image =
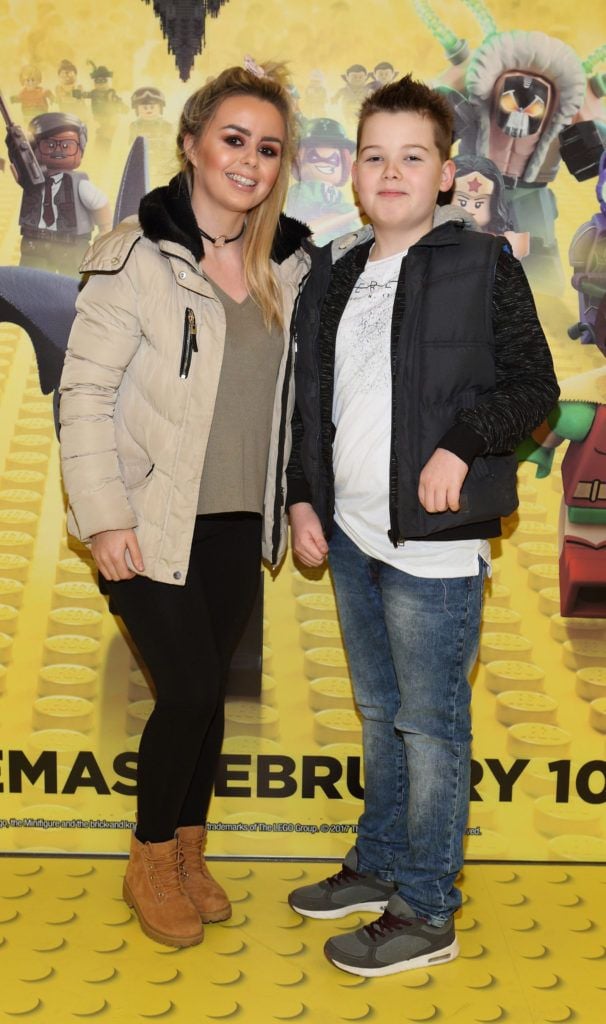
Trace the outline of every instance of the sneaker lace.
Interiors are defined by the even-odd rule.
[[[363,929],[373,941],[383,937],[389,933],[401,930],[405,928],[413,926],[417,921],[421,920],[425,921],[425,918],[405,918],[397,916],[386,910],[379,918]]]
[[[357,880],[362,877],[359,873],[348,867],[344,863],[340,871],[326,879],[327,884],[332,888],[338,887],[338,886],[348,882]]]

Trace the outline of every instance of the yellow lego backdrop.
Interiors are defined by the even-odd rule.
[[[90,182],[91,228],[104,227],[113,210],[129,146],[137,135],[147,138],[151,185],[162,183],[175,169],[173,143],[179,111],[188,94],[226,65],[242,62],[244,55],[289,61],[300,115],[302,149],[287,208],[311,223],[322,241],[359,224],[349,177],[356,108],[364,93],[406,71],[456,90],[461,153],[489,155],[491,123],[508,124],[510,137],[545,136],[533,169],[504,168],[511,240],[526,262],[569,412],[583,411],[584,429],[562,427],[544,445],[520,470],[520,506],[494,547],[494,572],[486,597],[480,657],[474,680],[474,764],[467,858],[602,862],[606,852],[606,622],[601,612],[606,580],[603,514],[604,466],[587,481],[578,464],[603,455],[604,354],[592,340],[604,329],[605,252],[596,247],[604,227],[595,190],[600,119],[606,123],[606,12],[588,0],[537,3],[328,0],[236,0],[176,5],[193,20],[189,26],[168,20],[164,39],[159,14],[171,4],[81,0],[0,0],[0,88],[13,122],[24,128],[39,113],[64,112],[85,122],[88,132],[82,167]],[[125,852],[133,818],[137,743],[153,702],[144,676],[98,591],[87,552],[67,539],[51,398],[40,390],[55,364],[49,350],[35,358],[30,338],[4,314],[0,326],[0,850],[7,852]],[[250,857],[340,857],[354,839],[362,792],[360,732],[329,577],[299,572],[288,559],[276,576],[265,575],[261,693],[230,696],[223,756],[211,810],[212,854]],[[67,276],[79,245],[72,239],[57,249],[42,208],[28,208],[6,162],[0,180],[0,292],[26,311],[37,304],[38,327],[49,345],[43,298],[22,268],[63,271],[52,279],[53,309],[74,294]],[[559,545],[582,534],[581,564],[590,551],[587,580],[571,554],[567,615],[560,614]],[[475,171],[462,173],[460,205],[481,207],[502,184]],[[566,150],[566,164],[593,159],[593,176],[578,181],[559,157]],[[580,226],[590,224],[573,251],[577,289],[570,284],[569,248]],[[561,463],[570,443],[574,456],[563,469],[573,483],[563,495]],[[533,95],[536,61],[542,61],[543,93]],[[574,512],[578,493],[593,517]],[[495,82],[505,72],[506,81],[495,106]]]

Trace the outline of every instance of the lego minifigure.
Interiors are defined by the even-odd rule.
[[[90,99],[93,116],[96,122],[97,130],[95,140],[96,144],[102,148],[109,149],[113,138],[118,118],[121,114],[126,112],[127,108],[120,96],[109,84],[114,74],[110,69],[103,65],[97,66],[91,61],[87,61],[93,68],[90,74],[94,84],[92,90],[84,91],[79,88],[74,89],[73,94],[77,99]]]
[[[309,224],[314,233],[314,239],[317,244],[323,244],[337,234],[352,230],[359,226],[359,217],[356,207],[344,195],[342,190],[350,178],[355,143],[347,137],[345,130],[338,121],[328,118],[319,118],[308,121],[300,141],[298,155],[292,170],[296,183],[290,187],[287,202],[287,213]]]
[[[302,101],[303,112],[307,118],[316,118],[325,116],[328,99],[328,95],[325,84],[325,76],[323,71],[319,69],[314,69],[310,72],[308,83],[303,92]]]
[[[111,210],[106,196],[90,182],[87,175],[78,171],[87,142],[87,128],[75,115],[60,112],[40,114],[30,122],[29,129],[32,139],[33,152],[43,172],[44,183],[35,185],[16,177],[23,190],[19,221],[22,236],[20,265],[76,276],[80,262],[90,240],[92,229],[97,226],[101,234],[111,228]],[[9,157],[15,168],[16,164],[9,144]]]
[[[537,464],[537,478],[547,477],[551,471],[555,448],[565,440],[569,442],[561,467],[563,494],[560,522],[560,553],[559,558],[560,612],[565,617],[606,618],[606,368],[602,367],[563,381],[559,402],[546,421],[518,451],[518,458]]]
[[[399,73],[390,62],[383,61],[377,64],[373,70],[370,85],[373,92],[385,85],[390,83],[396,79]]]
[[[78,69],[70,60],[63,59],[57,68],[58,83],[55,88],[55,99],[58,109],[65,113],[71,113],[82,118],[85,111],[85,105],[83,99],[78,99],[74,94],[75,89],[81,91],[81,87],[77,83]]]
[[[529,232],[512,232],[508,210],[503,196],[505,187],[503,177],[493,161],[485,157],[471,156],[459,156],[454,159],[456,170],[452,205],[465,210],[475,221],[479,229],[491,233],[504,235],[511,244],[513,253],[520,260],[529,252]]]
[[[332,102],[341,107],[343,118],[346,121],[356,121],[359,108],[363,100],[372,90],[369,73],[363,64],[352,64],[341,77],[345,83],[333,97]]]
[[[40,70],[35,65],[27,65],[21,69],[19,77],[22,88],[20,92],[10,97],[11,102],[20,104],[24,121],[43,113],[47,112],[54,98],[52,92],[41,85],[42,77]]]
[[[606,92],[606,76],[592,73],[604,56],[604,47],[597,49],[583,61],[565,42],[539,31],[499,31],[490,13],[479,0],[469,5],[484,31],[484,40],[472,51],[466,41],[457,37],[439,19],[426,0],[414,0],[415,9],[441,43],[452,66],[440,77],[441,85],[455,112],[455,133],[460,140],[459,155],[487,156],[497,165],[505,181],[505,198],[513,230],[530,233],[529,251],[523,265],[533,287],[549,294],[561,296],[565,283],[555,232],[557,209],[555,197],[549,186],[556,176],[562,158],[571,173],[580,181],[597,175],[600,157],[606,145],[606,113],[602,100]]]
[[[131,96],[131,105],[137,117],[129,126],[129,144],[139,135],[147,140],[150,170],[153,178],[162,181],[167,180],[177,172],[176,153],[176,129],[162,116],[166,101],[163,92],[158,88],[149,86],[136,89]]]
[[[606,152],[601,159],[596,191],[599,207],[599,211],[587,222],[581,225],[573,237],[569,251],[569,259],[574,271],[571,283],[578,292],[579,302],[579,321],[568,329],[568,335],[574,339],[580,338],[583,343],[596,344],[606,356]]]

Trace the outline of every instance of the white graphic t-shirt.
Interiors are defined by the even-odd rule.
[[[335,518],[338,525],[360,549],[370,556],[417,576],[432,578],[468,576],[478,574],[478,555],[489,564],[490,548],[486,540],[428,541],[407,541],[395,549],[387,535],[389,524],[389,473],[392,418],[391,341],[391,323],[397,283],[405,251],[381,260],[368,262],[353,291],[339,325],[336,342],[333,409],[333,422],[336,429],[333,450],[335,482]]]

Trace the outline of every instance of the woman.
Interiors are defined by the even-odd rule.
[[[282,68],[248,63],[246,68],[229,68],[189,98],[181,116],[177,143],[183,169],[167,186],[154,190],[141,202],[139,224],[127,221],[93,245],[82,267],[89,277],[79,299],[61,384],[62,466],[70,506],[68,528],[89,543],[113,612],[120,614],[150,671],[158,698],[140,741],[137,820],[123,893],[147,934],[168,945],[193,945],[203,939],[202,921],[224,920],[232,913],[227,896],[208,871],[203,856],[206,816],[223,735],[225,680],[231,656],[250,613],[258,587],[261,553],[275,565],[285,549],[284,470],[290,445],[286,428],[291,416],[293,344],[289,326],[295,301],[310,264],[308,230],[281,215],[295,143],[291,107]]]

